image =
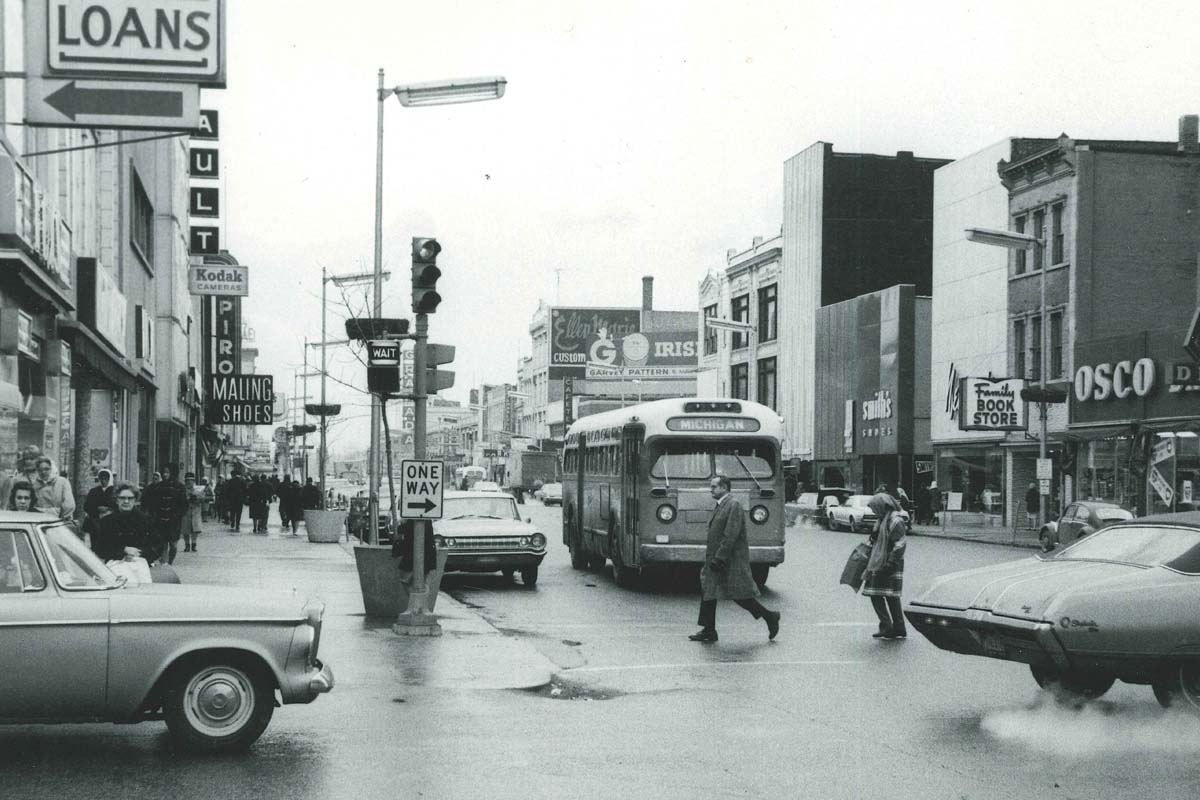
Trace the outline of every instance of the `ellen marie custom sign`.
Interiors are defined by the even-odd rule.
[[[1016,378],[997,379],[969,377],[961,379],[959,429],[966,431],[1007,431],[1027,429],[1026,404],[1019,394],[1025,385],[1024,379]]]

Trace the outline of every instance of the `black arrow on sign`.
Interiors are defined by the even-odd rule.
[[[419,503],[410,502],[406,504],[406,508],[421,510],[425,513],[427,513],[438,506],[438,505],[428,498],[425,499],[425,500]]]
[[[77,88],[75,81],[71,81],[45,98],[46,103],[70,119],[75,120],[77,115],[170,117],[183,118],[183,91],[127,89],[89,89]]]

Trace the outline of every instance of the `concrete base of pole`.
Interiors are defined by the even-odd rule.
[[[425,610],[425,593],[414,593],[409,596],[409,609],[401,613],[392,627],[393,632],[398,635],[435,637],[442,635],[442,629],[435,616]]]

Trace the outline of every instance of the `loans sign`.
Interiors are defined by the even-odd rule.
[[[274,423],[273,408],[275,396],[273,390],[273,376],[252,374],[210,375],[210,389],[208,405],[208,424],[229,425],[268,425]]]
[[[225,0],[48,0],[48,17],[46,21],[47,76],[101,77],[186,83],[215,88],[225,87]]]
[[[961,379],[959,418],[960,431],[1007,431],[1027,429],[1026,404],[1019,396],[1026,383],[1020,378],[995,379],[989,378],[969,377]]]

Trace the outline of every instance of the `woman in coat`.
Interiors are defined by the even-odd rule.
[[[869,597],[880,622],[879,629],[872,637],[886,639],[906,639],[906,626],[902,612],[901,597],[907,526],[899,513],[899,503],[890,494],[878,493],[869,500],[868,505],[879,521],[869,540],[871,551],[863,577],[862,595]]]

